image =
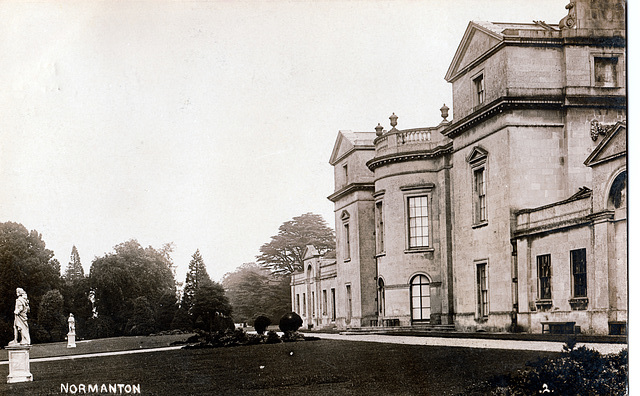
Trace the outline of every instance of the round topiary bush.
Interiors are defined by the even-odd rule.
[[[253,326],[258,334],[263,335],[267,328],[271,323],[271,321],[268,317],[261,315],[254,320],[254,324]]]
[[[280,320],[279,325],[280,330],[286,333],[289,332],[294,332],[298,330],[302,326],[303,322],[302,318],[294,312],[290,312],[282,316]]]

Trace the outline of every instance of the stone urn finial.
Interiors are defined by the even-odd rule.
[[[391,122],[390,123],[391,126],[395,128],[397,126],[397,122],[398,116],[393,113],[389,118]]]
[[[375,128],[376,134],[376,136],[382,136],[383,132],[383,127],[379,122],[378,124]]]
[[[441,117],[442,117],[444,121],[447,121],[448,114],[449,108],[445,105],[447,104],[443,104],[443,105],[440,109],[441,113]]]

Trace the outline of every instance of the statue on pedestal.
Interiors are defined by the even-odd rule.
[[[75,348],[76,346],[75,340],[76,336],[75,331],[75,320],[74,316],[71,312],[68,321],[68,323],[69,331],[67,335],[67,342],[68,340],[67,348]]]
[[[27,314],[29,311],[29,301],[26,292],[21,288],[17,288],[16,291],[17,296],[14,313],[14,340],[9,343],[9,345],[30,345],[30,340],[29,329],[27,319]],[[19,339],[19,334],[20,336],[20,342]]]
[[[68,321],[69,330],[68,334],[75,334],[75,319],[73,314],[71,312]]]

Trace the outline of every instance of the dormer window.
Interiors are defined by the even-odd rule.
[[[475,94],[474,106],[479,106],[484,103],[485,99],[485,85],[484,81],[483,74],[480,74],[473,79],[474,92]]]

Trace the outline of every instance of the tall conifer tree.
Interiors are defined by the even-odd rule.
[[[194,303],[194,299],[196,292],[200,287],[211,283],[211,280],[208,274],[202,257],[198,249],[193,255],[189,265],[188,271],[186,277],[182,300],[181,308],[189,311],[192,307]]]
[[[67,282],[72,282],[84,278],[84,273],[79,254],[77,249],[74,244],[70,257],[70,261],[67,266],[64,277]]]

